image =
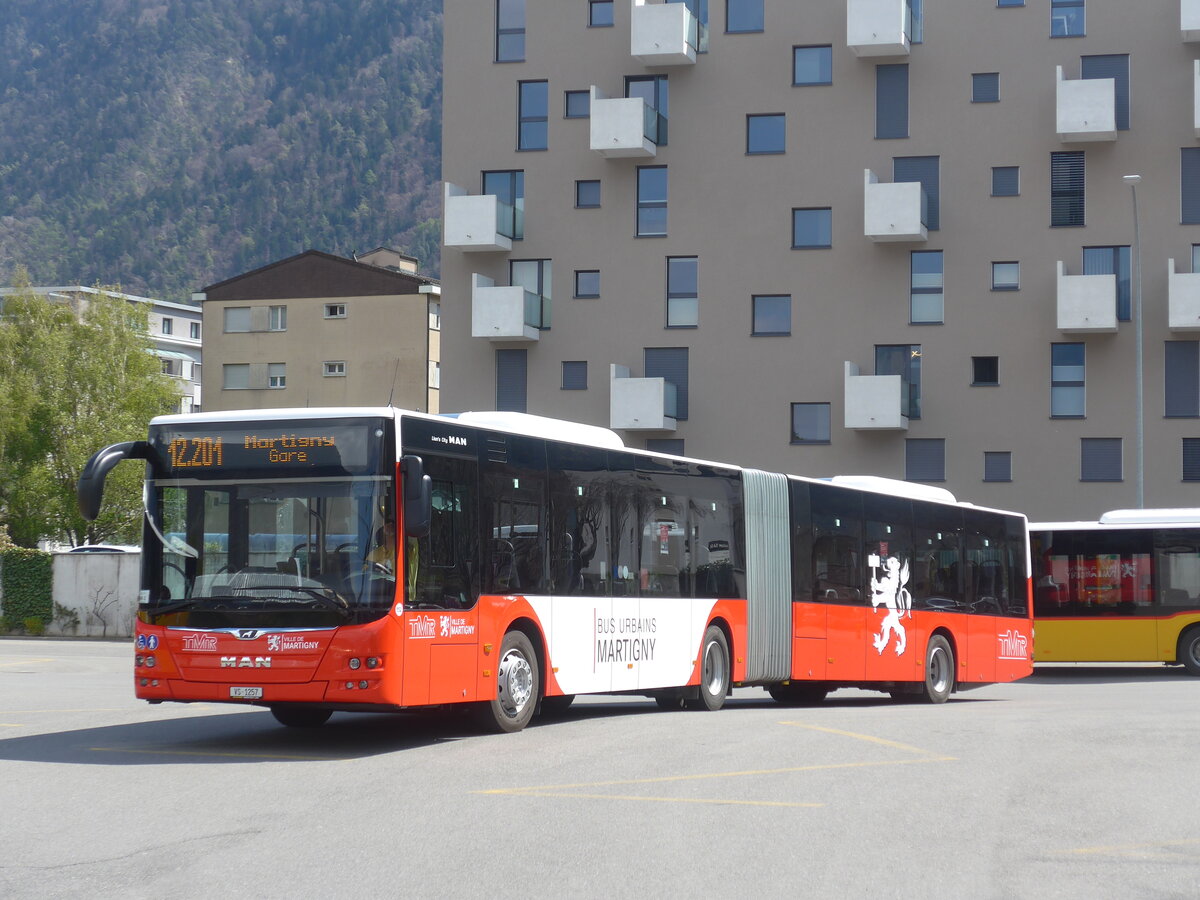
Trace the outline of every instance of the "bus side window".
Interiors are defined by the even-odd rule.
[[[822,600],[839,604],[860,605],[866,603],[863,586],[867,561],[862,556],[862,495],[855,491],[823,484],[811,484],[813,553],[812,558],[815,595]]]
[[[963,579],[961,547],[962,513],[960,509],[930,502],[913,501],[913,563],[910,587],[914,609],[961,609],[965,605],[961,583]]]
[[[436,457],[426,454],[425,466],[433,481],[431,520],[429,534],[416,541],[416,553],[410,553],[406,564],[417,569],[408,576],[413,585],[411,601],[425,608],[465,609],[475,605],[479,591],[474,548],[477,533],[476,520],[476,464],[471,461]]]
[[[607,575],[609,511],[609,478],[606,454],[604,450],[547,442],[550,505],[549,544],[552,593],[559,595],[606,596],[608,591]]]

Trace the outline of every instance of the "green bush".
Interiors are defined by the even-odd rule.
[[[44,634],[45,626],[43,621],[40,617],[34,616],[23,619],[23,623],[27,634],[34,636],[39,636]]]
[[[0,584],[2,588],[4,616],[10,628],[35,617],[42,624],[51,620],[53,614],[52,603],[52,555],[46,552],[22,548],[13,548],[0,552]]]

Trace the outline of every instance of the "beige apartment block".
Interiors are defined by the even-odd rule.
[[[627,444],[806,475],[870,474],[937,484],[972,502],[1021,510],[1038,519],[1093,518],[1112,507],[1200,505],[1200,0],[687,0],[446,0],[444,21],[444,245],[441,283],[463,301],[446,310],[442,409],[509,408],[616,428]]]
[[[440,287],[437,281],[417,274],[416,260],[382,247],[355,260],[311,250],[210,286],[194,297],[203,304],[206,361],[204,376],[205,411],[295,407],[392,405],[432,412],[439,410],[440,348]]]

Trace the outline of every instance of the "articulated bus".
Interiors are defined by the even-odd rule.
[[[1200,675],[1200,509],[1147,509],[1108,511],[1097,521],[1030,524],[1033,551],[1036,636],[1035,656],[1038,662],[1160,662],[1182,664],[1190,674]]]
[[[79,504],[86,519],[98,514],[106,472],[123,459],[145,460],[147,475],[142,584],[136,627],[135,690],[145,700],[247,703],[268,707],[285,726],[319,726],[335,711],[373,711],[468,703],[489,730],[518,731],[536,713],[561,712],[577,694],[626,693],[652,697],[663,708],[718,709],[733,686],[761,685],[781,704],[816,703],[837,687],[854,686],[941,703],[955,690],[1021,678],[1033,670],[1027,523],[1023,516],[956,503],[950,493],[929,487],[929,499],[910,496],[919,486],[875,479],[867,485],[803,478],[629,449],[610,430],[511,413],[420,414],[386,407],[207,413],[155,418],[147,440],[115,444],[96,453],[79,479]]]

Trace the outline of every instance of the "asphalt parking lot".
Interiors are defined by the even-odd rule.
[[[363,897],[654,897],[737,895],[824,897],[1194,897],[1200,894],[1200,821],[1195,813],[1200,767],[1200,681],[1164,666],[1040,667],[1033,679],[956,694],[944,707],[893,703],[885,696],[846,689],[815,708],[782,708],[757,689],[739,689],[719,713],[660,712],[650,700],[630,697],[582,698],[564,718],[512,735],[480,735],[453,714],[337,715],[318,731],[284,729],[264,710],[216,705],[147,705],[132,698],[130,643],[5,639],[0,651],[0,897]]]

